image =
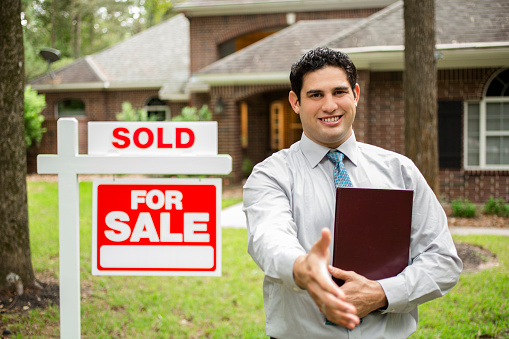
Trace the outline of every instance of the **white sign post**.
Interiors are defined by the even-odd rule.
[[[200,133],[194,127],[201,129],[201,125],[182,123],[179,128],[168,122],[135,124],[131,123],[89,123],[92,127],[92,134],[89,129],[89,141],[104,137],[93,125],[102,124],[99,128],[119,127],[115,135],[106,138],[103,146],[93,146],[92,149],[97,150],[96,154],[79,155],[78,124],[76,118],[62,118],[58,120],[57,132],[58,140],[57,155],[39,155],[37,161],[39,174],[58,174],[59,200],[59,238],[60,280],[60,338],[81,338],[80,311],[79,202],[78,174],[183,174],[200,175],[204,174],[219,175],[230,174],[232,167],[232,161],[230,155],[217,155],[217,123],[211,122],[203,123],[211,125],[206,129],[215,128],[215,135]],[[216,147],[216,151],[204,150],[202,146],[207,139]],[[143,151],[153,146],[157,151],[144,153]],[[115,141],[120,148],[111,145]],[[128,150],[134,144],[133,153]]]

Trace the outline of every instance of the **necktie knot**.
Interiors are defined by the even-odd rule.
[[[335,187],[352,187],[352,183],[343,163],[344,155],[341,151],[329,151],[326,156],[334,165],[334,181]]]
[[[343,163],[344,155],[342,152],[338,151],[329,151],[326,156],[335,166],[341,163]]]

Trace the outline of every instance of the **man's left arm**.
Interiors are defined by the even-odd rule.
[[[421,304],[442,296],[449,292],[457,284],[463,265],[458,255],[448,227],[447,217],[440,203],[422,175],[415,165],[412,165],[409,171],[411,175],[408,180],[412,180],[414,192],[410,253],[411,263],[402,273],[395,277],[384,279],[379,281],[384,291],[388,301],[388,306],[384,312],[401,313],[409,312]]]
[[[435,195],[417,168],[413,165],[408,168],[409,172],[408,181],[410,188],[414,190],[414,200],[410,249],[411,263],[398,276],[376,281],[369,280],[353,272],[347,272],[334,268],[330,269],[332,275],[346,282],[342,287],[346,295],[346,300],[357,307],[359,318],[377,309],[383,308],[383,312],[400,313],[410,312],[420,304],[444,295],[451,290],[458,280],[462,269],[462,263],[458,255],[448,228],[447,217]]]

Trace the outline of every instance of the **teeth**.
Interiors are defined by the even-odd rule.
[[[334,117],[330,118],[322,118],[322,121],[327,122],[334,122],[339,120],[341,118],[339,117]]]

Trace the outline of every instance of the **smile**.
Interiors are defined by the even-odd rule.
[[[319,119],[325,122],[335,122],[340,120],[341,116],[334,116],[336,117],[325,118],[321,118]]]

